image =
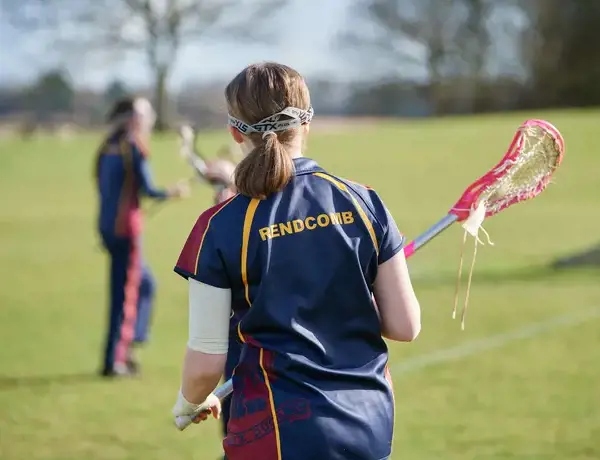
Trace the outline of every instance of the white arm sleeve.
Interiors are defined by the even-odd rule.
[[[226,354],[228,350],[230,313],[231,309],[231,290],[219,288],[202,283],[190,278],[189,282],[189,332],[188,347],[193,350],[209,354]]]

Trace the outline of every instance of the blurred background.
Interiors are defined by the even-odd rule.
[[[161,129],[185,116],[206,127],[222,126],[222,87],[232,76],[250,62],[265,60],[284,61],[297,68],[309,80],[316,111],[321,116],[393,116],[416,117],[555,107],[588,107],[600,103],[600,64],[595,44],[600,41],[600,9],[595,1],[572,2],[565,0],[334,0],[317,3],[310,1],[192,0],[2,0],[1,25],[2,60],[0,98],[0,115],[3,127],[26,124],[46,129],[59,126],[84,129],[101,123],[107,106],[122,95],[133,91],[150,96],[157,105]]]
[[[271,59],[295,67],[308,80],[315,113],[307,154],[335,174],[370,185],[381,194],[403,232],[412,238],[445,214],[467,185],[499,161],[519,125],[528,118],[543,118],[554,124],[566,138],[567,157],[547,191],[533,202],[518,205],[484,224],[496,246],[479,247],[465,332],[451,318],[462,234],[458,226],[436,239],[409,262],[423,312],[423,332],[414,344],[390,344],[390,365],[396,392],[396,429],[393,460],[596,460],[600,457],[599,326],[600,312],[600,212],[598,131],[600,127],[600,1],[589,0],[0,0],[0,456],[1,460],[130,459],[217,459],[221,453],[219,424],[211,422],[179,434],[173,427],[169,412],[176,398],[187,331],[187,288],[171,270],[196,217],[213,202],[213,190],[203,185],[194,186],[191,197],[146,216],[143,251],[155,274],[158,286],[151,341],[142,355],[142,377],[108,382],[97,378],[108,306],[107,261],[96,233],[97,197],[92,172],[95,155],[106,131],[104,119],[110,105],[126,94],[146,95],[159,113],[150,155],[156,182],[162,187],[192,174],[178,152],[177,128],[188,121],[202,130],[198,146],[209,157],[229,142],[225,128],[224,86],[246,64]],[[468,245],[464,266],[468,266],[472,247]]]

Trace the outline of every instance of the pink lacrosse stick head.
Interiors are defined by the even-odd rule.
[[[544,190],[550,181],[553,174],[562,161],[565,149],[563,136],[553,125],[543,120],[531,119],[524,122],[517,131],[508,150],[502,159],[497,165],[467,188],[461,197],[449,212],[457,217],[459,222],[467,219],[472,211],[483,200],[486,205],[486,217],[489,217],[516,203],[534,198]]]

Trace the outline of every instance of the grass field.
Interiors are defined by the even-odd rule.
[[[485,224],[496,246],[480,247],[465,332],[450,318],[461,237],[460,228],[451,229],[410,261],[424,315],[422,334],[414,344],[391,345],[391,369],[395,381],[397,420],[393,459],[430,460],[510,459],[531,460],[600,459],[600,271],[582,270],[556,274],[543,267],[555,257],[596,244],[600,231],[600,152],[595,141],[600,125],[600,111],[523,114],[419,121],[396,121],[337,133],[315,130],[308,154],[334,173],[371,185],[381,193],[403,231],[412,237],[443,215],[465,186],[499,160],[519,123],[532,116],[549,119],[565,134],[568,155],[552,186],[535,201],[517,206]],[[171,270],[185,239],[198,214],[210,204],[210,191],[198,184],[191,199],[169,205],[146,221],[145,251],[159,282],[152,341],[143,354],[144,374],[140,380],[105,382],[96,380],[106,313],[106,261],[94,233],[96,203],[91,180],[92,156],[99,138],[92,135],[69,140],[45,138],[25,142],[4,139],[0,145],[0,452],[1,460],[140,459],[216,459],[220,451],[217,422],[206,423],[182,433],[173,428],[170,412],[178,387],[186,329],[186,286]],[[176,155],[176,138],[154,139],[152,159],[157,183],[167,185],[190,173]],[[225,140],[225,132],[205,135],[200,144],[212,152]]]

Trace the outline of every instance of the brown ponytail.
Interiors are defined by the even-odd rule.
[[[275,133],[269,133],[262,142],[253,149],[238,165],[235,172],[235,185],[239,193],[250,197],[264,199],[269,195],[283,190],[294,175],[294,163]]]
[[[275,63],[262,63],[248,66],[229,83],[225,92],[229,114],[238,119],[250,124],[256,123],[288,107],[294,107],[305,110],[310,109],[310,96],[305,81],[299,73],[290,67]],[[290,155],[290,149],[302,144],[300,136],[301,128],[296,127],[276,132],[256,133],[246,134],[255,148],[238,164],[235,173],[235,185],[239,193],[250,197],[264,199],[270,194],[282,191],[294,176],[294,163]]]

